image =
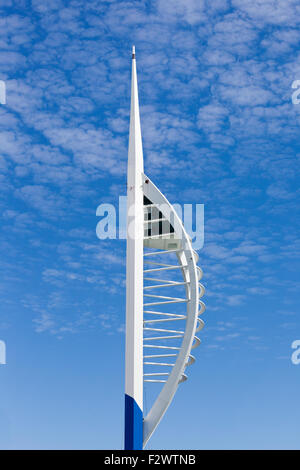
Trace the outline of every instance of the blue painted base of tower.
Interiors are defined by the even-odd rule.
[[[126,394],[125,395],[125,441],[124,450],[143,450],[143,412],[132,397]]]

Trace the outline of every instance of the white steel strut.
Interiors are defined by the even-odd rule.
[[[195,334],[204,327],[204,322],[199,317],[205,310],[205,304],[200,300],[204,293],[204,287],[199,282],[202,276],[202,270],[197,266],[198,254],[192,248],[191,240],[173,207],[143,171],[143,156],[139,114],[135,54],[133,49],[132,86],[128,169],[128,193],[127,270],[126,291],[127,299],[126,322],[126,371],[125,400],[125,449],[141,449],[146,445],[172,400],[179,384],[187,379],[185,368],[196,361],[190,350],[200,345],[200,340]],[[163,384],[148,414],[143,417],[143,383]]]

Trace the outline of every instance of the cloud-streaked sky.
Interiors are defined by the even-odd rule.
[[[299,406],[300,368],[291,364],[291,342],[300,337],[299,302],[299,164],[300,106],[292,104],[292,81],[300,79],[300,6],[298,0],[159,0],[155,1],[73,0],[0,0],[0,80],[6,81],[6,105],[0,105],[0,207],[1,221],[0,338],[7,344],[7,366],[0,366],[0,441],[3,448],[121,448],[123,436],[124,327],[125,315],[125,241],[98,241],[95,231],[97,206],[104,201],[117,204],[119,196],[126,194],[126,166],[129,121],[131,46],[136,46],[145,167],[147,173],[172,202],[205,204],[205,244],[199,255],[204,274],[206,313],[201,347],[197,351],[197,360],[149,445],[155,448],[299,448]]]

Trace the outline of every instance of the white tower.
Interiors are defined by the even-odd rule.
[[[127,193],[127,251],[126,274],[126,351],[125,384],[125,449],[142,449],[143,405],[143,223],[144,219],[143,204],[143,156],[139,109],[136,66],[135,50],[133,46],[132,58],[131,109],[128,160]]]
[[[204,293],[204,288],[199,282],[202,276],[202,271],[196,264],[199,258],[192,246],[191,240],[175,210],[165,197],[144,173],[137,82],[135,51],[133,46],[129,150],[128,154],[127,223],[126,307],[125,410],[125,450],[138,450],[144,447],[152,435],[172,400],[179,384],[187,379],[185,372],[186,367],[194,363],[195,359],[190,350],[200,345],[200,339],[194,334],[203,328],[204,322],[198,317],[205,311],[205,305],[200,299]],[[143,383],[163,384],[148,414],[143,416]],[[185,307],[183,312],[176,310],[181,306]],[[174,297],[174,290],[178,293]]]

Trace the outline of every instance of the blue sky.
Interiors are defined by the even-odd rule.
[[[0,105],[0,208],[1,220],[0,337],[7,345],[7,365],[0,365],[0,447],[28,449],[69,448],[122,448],[123,440],[124,344],[125,296],[125,241],[99,241],[95,235],[97,206],[105,201],[114,204],[126,193],[126,171],[130,94],[130,60],[132,43],[136,45],[145,165],[146,172],[172,202],[205,204],[205,244],[199,255],[206,289],[205,329],[201,332],[202,345],[196,351],[197,361],[150,442],[150,448],[300,448],[299,419],[300,366],[291,364],[291,342],[300,338],[299,301],[299,202],[299,164],[300,106],[292,104],[292,82],[300,78],[300,8],[298,0],[188,0],[126,1],[0,0],[0,80],[6,81],[7,105]]]

